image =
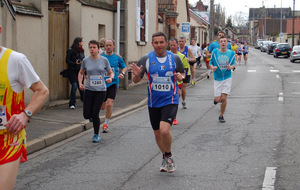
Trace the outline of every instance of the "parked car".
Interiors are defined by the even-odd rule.
[[[292,50],[289,44],[287,43],[278,43],[274,49],[273,52],[273,56],[277,58],[279,57],[277,56],[285,56],[287,59],[290,55],[290,53]]]
[[[272,41],[263,41],[261,45],[261,49],[260,47],[261,52],[267,52],[268,48],[268,46],[271,42],[272,44]]]
[[[300,60],[300,46],[298,45],[299,46],[294,46],[290,55],[290,60],[291,62],[295,62],[296,60]]]
[[[258,39],[256,42],[255,47],[255,49],[260,49],[260,42],[264,41],[262,39]]]
[[[277,42],[273,42],[269,44],[267,53],[269,54],[273,53],[273,51],[275,47],[278,43]]]

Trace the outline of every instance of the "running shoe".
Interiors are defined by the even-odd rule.
[[[195,85],[196,82],[195,79],[192,81],[192,85]]]
[[[187,109],[186,102],[184,100],[182,103],[183,108],[186,109]]]
[[[219,119],[220,123],[225,123],[225,120],[223,116],[219,116]]]
[[[178,125],[179,124],[176,118],[173,120],[173,125]]]
[[[219,103],[217,102],[216,102],[215,98],[214,101],[214,105],[217,105]]]
[[[176,169],[175,163],[173,159],[174,158],[168,157],[166,157],[167,167],[167,172],[171,173],[175,171]]]
[[[163,158],[162,165],[161,163],[160,170],[162,172],[168,172],[167,163],[166,158]]]
[[[75,107],[76,106],[72,105],[71,104],[70,109],[75,109]]]
[[[95,134],[94,133],[93,139],[93,143],[99,143],[101,139],[99,135]]]
[[[109,132],[108,125],[107,124],[103,124],[102,129],[103,129],[103,133],[108,133]]]

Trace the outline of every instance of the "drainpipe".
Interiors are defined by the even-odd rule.
[[[116,39],[117,43],[117,49],[116,51],[119,55],[120,45],[120,0],[117,0],[117,41]]]

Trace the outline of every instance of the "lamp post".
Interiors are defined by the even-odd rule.
[[[294,47],[294,32],[295,26],[294,28],[295,23],[295,19],[294,15],[295,11],[295,0],[293,0],[293,27],[292,31],[293,29],[292,34],[292,47]]]
[[[280,24],[280,43],[282,43],[282,36],[281,38],[282,30],[282,0],[281,1],[281,11]]]

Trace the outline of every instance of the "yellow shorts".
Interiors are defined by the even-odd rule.
[[[25,129],[22,129],[17,135],[9,134],[8,134],[6,129],[4,130],[0,130],[0,165],[15,161],[21,157],[20,162],[24,162],[27,161],[26,142],[26,134]]]

